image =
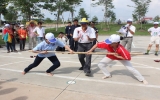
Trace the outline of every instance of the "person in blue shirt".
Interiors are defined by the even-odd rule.
[[[57,47],[57,46],[61,47],[65,47],[66,49],[70,51],[71,54],[74,52],[66,45],[57,39],[55,38],[53,33],[47,33],[45,36],[45,40],[37,45],[35,48],[33,48],[32,52],[34,53],[38,53],[38,54],[35,59],[33,63],[31,64],[26,68],[24,70],[22,73],[24,75],[28,72],[33,68],[37,67],[41,62],[43,59],[47,57],[53,64],[46,72],[48,75],[53,76],[53,75],[54,74],[50,73],[60,66],[60,63],[57,57],[54,52],[46,52],[49,51],[54,51]]]

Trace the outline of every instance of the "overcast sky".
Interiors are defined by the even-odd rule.
[[[134,10],[134,8],[133,7],[129,7],[126,5],[135,6],[133,2],[130,0],[113,0],[113,5],[116,7],[113,9],[116,14],[117,21],[119,19],[121,19],[123,21],[127,20],[128,18],[132,18],[132,13]],[[80,6],[76,7],[76,11],[74,15],[77,16],[78,14],[78,12],[80,8],[84,8],[88,15],[89,14],[91,16],[90,18],[94,17],[92,16],[97,16],[99,20],[99,21],[103,20],[104,16],[103,17],[104,13],[104,12],[101,10],[105,8],[103,6],[99,6],[95,7],[94,8],[90,6],[91,3],[95,3],[91,0],[83,0],[82,4]],[[160,6],[160,0],[150,0],[152,1],[149,7],[148,14],[147,12],[146,17],[154,17],[158,15],[160,15],[160,10],[159,12]],[[55,19],[54,15],[51,15],[51,12],[47,11],[48,10],[43,10],[41,11],[45,14],[45,18],[50,17],[48,18]],[[63,15],[66,21],[69,18],[71,18],[71,16],[69,12],[65,12],[64,14],[63,12]]]
[[[116,14],[116,18],[119,19],[123,20],[124,21],[129,18],[132,18],[132,13],[134,10],[134,8],[133,7],[129,7],[126,5],[135,6],[133,2],[130,0],[113,0],[113,5],[116,7],[113,9]],[[90,6],[90,3],[95,3],[91,0],[83,0],[82,4],[80,5],[82,6],[76,7],[76,10],[75,15],[76,17],[80,8],[84,8],[85,10],[91,17],[96,16],[98,17],[99,21],[102,20],[103,20],[104,16],[103,18],[104,12],[101,10],[105,7],[101,6],[95,7],[94,8]],[[146,17],[155,17],[156,15],[160,15],[160,11],[158,11],[160,7],[160,0],[151,0],[152,2],[150,4],[148,12],[146,15]],[[45,12],[45,18],[48,17],[52,19],[54,19],[53,15],[50,14],[50,12],[44,11],[42,12]],[[71,16],[69,12],[64,13],[63,14],[66,20],[67,19],[70,17],[71,19]]]

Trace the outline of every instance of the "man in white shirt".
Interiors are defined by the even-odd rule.
[[[132,19],[128,19],[127,21],[127,25],[125,25],[127,31],[125,35],[124,33],[124,37],[122,41],[121,40],[121,45],[123,45],[125,47],[127,44],[127,49],[130,53],[131,52],[131,48],[133,39],[133,35],[135,34],[135,30],[136,30],[135,26],[132,25],[132,21],[134,21]]]
[[[96,37],[94,29],[88,26],[88,20],[86,18],[82,18],[81,23],[80,21],[81,27],[79,27],[75,28],[73,35],[74,40],[77,41],[78,41],[78,50],[76,51],[81,52],[86,52],[91,49],[93,45],[92,44],[92,43],[95,39]],[[79,60],[82,66],[82,67],[78,69],[80,70],[84,70],[86,76],[90,76],[91,70],[90,72],[91,62],[91,55],[79,54],[78,53]],[[86,60],[85,62],[85,58],[86,56]]]
[[[148,31],[151,35],[151,37],[149,45],[146,53],[144,54],[148,55],[151,48],[153,44],[157,44],[156,45],[155,55],[158,56],[159,45],[160,41],[160,27],[158,27],[159,23],[160,22],[154,22],[154,27],[149,28]]]
[[[38,44],[44,40],[45,30],[42,26],[42,22],[38,22],[38,26],[32,31],[37,35]],[[36,32],[37,32],[37,33],[36,34]]]

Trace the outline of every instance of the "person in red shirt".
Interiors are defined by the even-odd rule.
[[[20,50],[23,51],[25,50],[25,44],[27,35],[27,31],[24,27],[24,25],[20,25],[20,30],[19,28],[18,33],[20,41]]]
[[[105,76],[101,78],[104,78],[102,79],[111,78],[111,75],[105,67],[106,67],[108,63],[112,62],[113,60],[117,60],[119,61],[132,73],[137,79],[145,84],[149,84],[148,83],[140,73],[134,68],[130,62],[131,58],[129,51],[126,50],[120,43],[120,36],[115,34],[114,34],[110,36],[109,39],[104,40],[106,41],[100,42],[98,43],[93,46],[88,52],[89,55],[95,48],[96,50],[97,46],[98,48],[105,49],[109,52],[108,53],[99,63],[98,66],[102,71]]]
[[[5,24],[5,27],[3,31],[3,35],[6,35],[8,32],[8,35],[10,35],[12,39],[12,33],[10,29],[10,25],[9,24]],[[12,43],[8,41],[6,41],[7,53],[10,53],[10,49],[12,53],[13,52]]]

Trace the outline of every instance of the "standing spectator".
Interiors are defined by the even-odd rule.
[[[159,23],[160,22],[154,22],[154,27],[149,28],[148,31],[150,33],[151,37],[149,45],[146,53],[144,54],[148,55],[151,48],[153,44],[156,44],[155,56],[158,56],[159,47],[160,39],[160,27],[158,27]]]
[[[95,30],[96,38],[93,42],[93,47],[96,43],[98,38],[98,30],[95,26],[95,22],[91,21],[90,24],[91,27]]]
[[[70,35],[72,30],[71,29],[71,22],[68,22],[68,26],[66,26],[65,31],[66,35],[69,40],[69,46],[70,44],[70,38],[71,36]]]
[[[32,31],[37,35],[38,44],[44,40],[45,30],[42,26],[42,22],[38,22],[38,26]]]
[[[71,32],[70,37],[71,35],[70,39],[71,37],[70,42],[70,48],[75,51],[77,51],[78,46],[78,42],[76,41],[74,41],[73,36],[73,35],[75,28],[80,27],[80,25],[78,25],[78,20],[76,19],[73,21],[74,25],[72,25],[71,30]]]
[[[4,36],[3,38],[4,38],[4,40],[6,44],[6,47],[7,47],[7,53],[10,53],[10,50],[11,50],[11,52],[13,52],[13,48],[12,48],[12,40],[11,40],[12,39],[12,33],[10,29],[10,25],[9,24],[5,24],[5,27],[3,31],[3,36]],[[10,39],[9,38],[10,38]],[[9,40],[8,40],[9,39]]]
[[[15,25],[15,30],[16,34],[15,32],[16,36],[17,37],[15,37],[18,44],[19,42],[19,38],[18,31],[20,28],[18,24]]]
[[[29,26],[27,26],[27,28],[29,36],[29,50],[33,49],[36,45],[36,34],[32,31],[34,30],[36,26],[36,22],[32,20],[32,21],[29,22]]]
[[[136,30],[135,26],[132,25],[132,19],[128,19],[127,21],[127,25],[125,26],[127,30],[125,35],[124,36],[124,37],[121,43],[123,47],[124,45],[124,48],[127,44],[127,49],[130,53],[131,52],[131,48],[133,39],[133,35],[134,35]]]
[[[27,34],[27,30],[25,29],[24,25],[20,25],[20,29],[18,31],[20,42],[20,51],[24,51],[25,50],[25,46]]]
[[[80,23],[81,25],[81,27],[79,27],[75,28],[73,36],[74,40],[78,42],[78,50],[76,51],[81,52],[85,52],[89,51],[92,47],[93,46],[92,43],[95,39],[96,38],[95,31],[94,29],[88,26],[88,20],[85,18],[83,18]],[[82,67],[79,68],[79,70],[84,70],[84,72],[86,76],[90,76],[91,70],[90,72],[91,62],[91,55],[79,54],[78,53],[79,60],[82,66]],[[85,58],[86,56],[86,60],[85,62]]]
[[[16,30],[14,28],[14,24],[10,24],[10,29],[12,33],[12,45],[13,51],[17,52],[16,47]]]

